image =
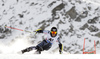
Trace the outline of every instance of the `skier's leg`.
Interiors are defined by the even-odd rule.
[[[45,41],[43,41],[35,47],[33,46],[34,47],[29,47],[23,50],[22,49],[22,54],[26,52],[28,52],[34,49],[36,49],[39,53],[40,55],[42,50],[43,52],[43,47],[42,49],[43,45],[44,47]]]
[[[51,43],[47,43],[47,44],[43,46],[44,51],[45,50],[49,50],[51,48],[52,44]]]
[[[37,52],[36,50],[36,54],[41,54],[41,51],[45,50],[43,48],[43,47],[45,44],[46,43],[44,39],[43,41],[36,46]]]
[[[45,40],[44,39],[41,43],[36,46],[37,51],[40,55],[41,53],[41,51],[50,49],[52,44],[49,42]]]
[[[43,47],[45,43],[44,39],[43,41],[36,46],[36,49],[39,51],[43,51]]]
[[[41,52],[42,51],[39,50],[35,51],[34,55],[35,54],[41,54]]]
[[[41,54],[41,51],[43,51],[43,48],[38,46],[36,46],[37,51],[34,53],[39,54]]]
[[[22,54],[26,52],[28,52],[37,48],[34,46],[30,47],[29,47],[20,51],[22,51]]]

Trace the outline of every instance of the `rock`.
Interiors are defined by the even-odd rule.
[[[74,30],[73,29],[74,27],[71,23],[69,31],[70,32],[72,33]]]
[[[7,11],[5,9],[3,12],[4,15],[7,15]]]
[[[32,6],[36,3],[33,2],[29,5]]]
[[[61,17],[57,14],[52,18],[57,19],[59,19]]]
[[[80,29],[81,30],[86,30],[84,29],[88,28],[88,24],[87,23],[83,25]]]
[[[81,38],[82,36],[83,35],[77,34],[77,38]]]
[[[91,40],[88,41],[91,42]]]
[[[96,24],[96,21],[98,21],[98,17],[94,17],[93,19],[89,19],[88,22],[90,24]]]
[[[50,7],[55,3],[57,2],[55,1],[54,1],[47,6]]]
[[[77,17],[75,21],[80,22],[81,22],[81,18],[79,17]]]
[[[88,28],[90,31],[91,32],[96,32],[100,30],[96,27],[97,26],[92,25]]]
[[[68,47],[64,46],[64,51],[66,51],[70,50],[71,47]]]
[[[67,50],[70,50],[71,47],[68,47]]]
[[[80,0],[76,0],[76,4],[77,3],[81,4],[82,2]]]
[[[76,46],[79,44],[75,43]]]
[[[79,50],[82,51],[83,51],[83,47],[82,49]],[[84,49],[85,51],[85,48]]]
[[[77,51],[73,54],[79,54],[79,51]]]
[[[82,12],[82,13],[79,17],[83,18],[87,17],[88,13],[88,11],[86,11]]]
[[[100,33],[99,31],[97,34],[94,35],[100,38]]]
[[[96,42],[96,45],[100,43],[99,40]]]
[[[68,15],[72,18],[70,19],[75,19],[78,14],[75,9],[75,6],[71,8],[66,14],[66,17]]]
[[[6,29],[2,32],[8,34],[12,32],[10,31],[12,30]]]
[[[60,19],[59,24],[66,24],[61,20]]]
[[[22,14],[18,14],[20,18],[23,18],[25,16]]]
[[[19,23],[21,26],[23,24],[21,20]]]
[[[74,46],[74,44],[71,45]]]
[[[20,0],[15,0],[18,2]]]
[[[52,14],[55,15],[56,15],[56,11],[59,11],[63,9],[65,5],[62,3],[61,4],[57,6],[52,10]]]
[[[4,6],[4,4],[1,5]]]
[[[92,7],[88,6],[88,9],[91,10],[91,8]]]
[[[7,29],[9,28],[4,28],[0,27],[0,33],[5,34],[11,33],[11,30]]]

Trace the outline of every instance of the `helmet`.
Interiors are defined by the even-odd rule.
[[[52,31],[57,32],[57,28],[56,27],[52,27],[51,30]]]
[[[52,27],[51,30],[51,34],[57,34],[57,28],[56,27]]]

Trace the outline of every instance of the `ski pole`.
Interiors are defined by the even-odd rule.
[[[26,30],[24,30],[12,27],[6,26],[4,27],[14,29],[16,30],[23,31],[31,33],[34,33]],[[34,32],[35,32],[35,31],[34,30]]]
[[[34,36],[35,38],[35,34],[36,35],[38,30],[42,30],[40,29],[36,30],[32,32],[25,30],[20,29],[12,27],[6,26],[4,27],[14,29],[16,30],[23,31],[31,33],[35,32]]]

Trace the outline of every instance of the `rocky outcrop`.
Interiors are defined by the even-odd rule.
[[[11,30],[10,30],[6,28],[0,27],[0,32],[1,36],[0,34],[0,39],[2,39],[6,37],[7,37],[8,34],[11,34]]]
[[[89,19],[88,22],[90,24],[96,24],[98,20],[99,17],[94,17],[93,19]]]
[[[68,15],[69,15],[71,19],[75,19],[76,18],[78,14],[75,9],[75,6],[74,6],[65,14]]]
[[[65,5],[62,3],[61,4],[55,7],[52,11],[52,15],[55,16],[56,15],[56,11],[59,11],[63,9]]]
[[[92,25],[88,28],[90,31],[91,32],[96,32],[100,30],[96,27],[97,26]]]
[[[81,17],[77,17],[75,21],[80,22],[81,22]]]
[[[84,30],[89,27],[87,23],[83,25],[80,29],[80,30]]]
[[[99,32],[94,35],[100,38],[100,32]]]

